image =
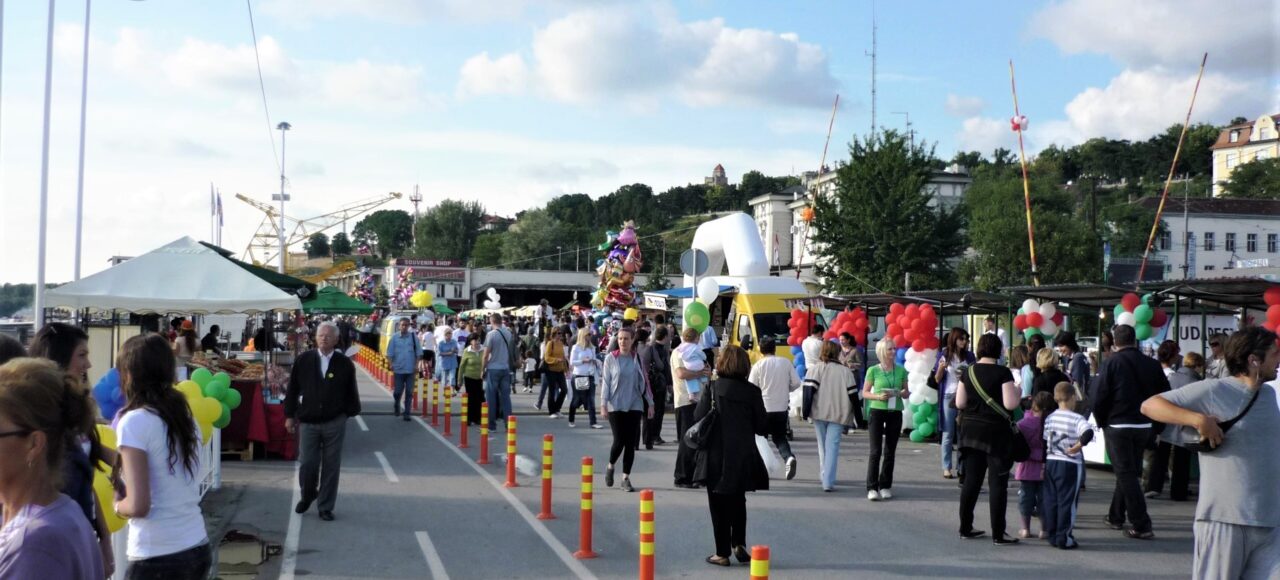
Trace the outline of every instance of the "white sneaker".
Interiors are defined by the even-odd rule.
[[[603,427],[603,426],[599,424],[598,424],[591,425],[591,428],[594,429],[602,429]]]
[[[882,489],[879,493],[881,500],[888,500],[892,499],[893,495],[889,489]]]
[[[567,423],[569,428],[575,428],[576,426],[574,422],[569,422]]]
[[[873,501],[878,501],[882,498],[879,492],[875,490],[869,490],[867,494],[868,500]]]
[[[548,415],[548,417],[552,419],[556,419],[560,418],[560,414],[556,413],[553,413]]]
[[[785,464],[785,471],[786,479],[789,480],[793,479],[795,477],[797,466],[797,461],[795,456],[788,458]]]

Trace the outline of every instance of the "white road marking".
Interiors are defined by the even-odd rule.
[[[392,483],[399,483],[399,478],[394,472],[391,466],[383,453],[379,451],[375,451],[374,454],[381,465],[388,480]]]
[[[413,417],[417,423],[470,466],[480,475],[505,499],[562,561],[577,578],[584,580],[593,580],[597,578],[582,563],[573,557],[571,551],[566,548],[529,509],[494,477],[478,465],[468,456],[440,434],[419,417]]]
[[[417,531],[415,535],[429,567],[431,573],[431,577],[436,580],[448,580],[449,578],[439,554],[426,531]]]
[[[361,416],[357,415],[355,418],[358,425],[361,430],[366,432],[370,431],[366,423]]]
[[[293,580],[295,575],[302,522],[302,515],[295,512],[292,507],[301,501],[301,489],[298,483],[298,476],[300,469],[300,463],[296,463],[295,468],[295,473],[292,484],[293,488],[292,503],[290,507],[290,516],[285,543],[280,575],[280,580]]]

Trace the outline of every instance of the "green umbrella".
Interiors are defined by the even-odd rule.
[[[431,308],[438,314],[456,314],[456,311],[450,308],[447,304],[441,303],[431,304]]]
[[[312,299],[301,302],[304,312],[311,314],[347,314],[366,315],[373,312],[374,307],[347,295],[336,287],[328,286],[319,289]]]

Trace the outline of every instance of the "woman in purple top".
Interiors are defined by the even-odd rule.
[[[0,501],[3,505],[3,526],[0,530],[0,580],[34,578],[100,580],[106,576],[97,541],[88,521],[76,503],[58,491],[57,483],[69,440],[74,438],[84,422],[93,420],[93,407],[84,392],[52,362],[20,357],[0,367]]]

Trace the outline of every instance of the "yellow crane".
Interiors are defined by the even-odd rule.
[[[403,196],[398,192],[391,192],[385,195],[352,203],[332,212],[305,219],[299,219],[285,215],[285,229],[290,232],[286,237],[285,248],[304,242],[313,234],[323,232]],[[242,259],[258,265],[271,263],[279,255],[280,215],[279,209],[270,204],[253,199],[237,192],[236,198],[263,212],[264,217],[245,250]]]

